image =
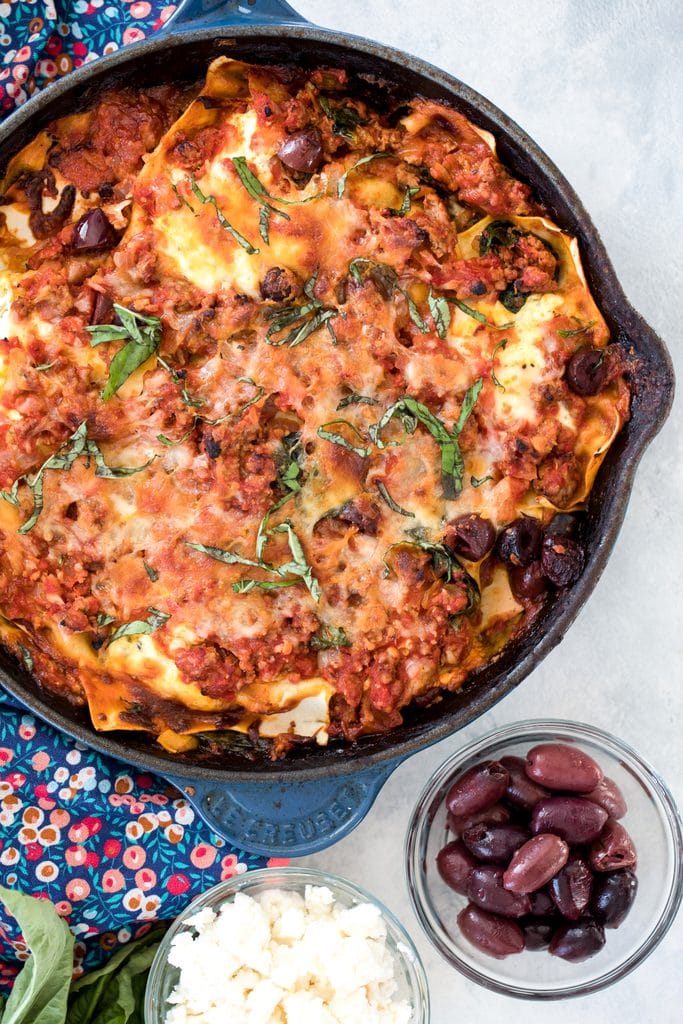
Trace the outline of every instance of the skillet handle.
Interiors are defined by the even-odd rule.
[[[236,25],[291,24],[310,24],[284,0],[185,0],[181,1],[178,12],[171,21],[171,28],[198,28],[208,25],[219,27]]]
[[[181,790],[207,825],[216,833],[240,849],[269,857],[296,857],[315,853],[332,845],[352,831],[365,817],[386,780],[400,762],[396,760],[367,771],[318,780],[297,782],[296,777],[272,783],[248,782],[225,785],[170,777],[169,781]]]

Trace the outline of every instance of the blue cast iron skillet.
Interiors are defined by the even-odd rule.
[[[329,846],[361,822],[390,772],[405,758],[468,724],[517,686],[561,639],[598,581],[621,526],[639,459],[668,416],[674,389],[673,369],[665,345],[627,302],[597,231],[571,186],[538,146],[506,115],[462,82],[423,61],[374,42],[310,25],[282,0],[231,1],[210,9],[211,0],[185,0],[166,31],[78,69],[31,99],[0,127],[0,168],[50,120],[86,107],[101,88],[119,85],[143,85],[201,80],[211,59],[222,54],[256,62],[336,65],[346,68],[359,88],[404,99],[418,94],[447,101],[496,136],[501,157],[517,177],[529,183],[560,225],[579,239],[588,282],[617,342],[634,356],[632,416],[610,450],[590,496],[584,537],[588,554],[586,570],[576,586],[552,600],[531,628],[463,687],[434,707],[408,711],[404,725],[386,735],[367,737],[354,746],[304,749],[284,763],[233,751],[211,761],[195,752],[176,756],[159,749],[144,733],[97,733],[84,709],[77,709],[42,690],[15,659],[0,651],[0,681],[17,700],[65,733],[106,754],[166,777],[182,789],[211,828],[241,848],[268,855],[303,855]]]

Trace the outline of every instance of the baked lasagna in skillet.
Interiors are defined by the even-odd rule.
[[[9,163],[0,194],[0,636],[45,688],[89,709],[95,728],[148,730],[166,750],[187,750],[241,732],[280,756],[297,743],[347,740],[395,728],[410,702],[429,705],[492,659],[583,571],[584,555],[576,523],[603,456],[629,414],[627,368],[586,285],[577,247],[496,157],[494,139],[446,105],[421,98],[379,111],[338,70],[253,66],[221,57],[212,64],[202,89],[160,88],[104,93],[89,110],[56,120]]]

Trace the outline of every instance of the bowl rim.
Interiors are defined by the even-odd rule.
[[[406,879],[411,905],[425,935],[446,961],[469,979],[489,990],[506,996],[535,1001],[549,1001],[587,995],[604,989],[627,975],[642,963],[660,943],[673,923],[683,899],[683,821],[671,791],[654,767],[629,744],[601,729],[587,723],[562,719],[528,719],[497,728],[459,748],[436,769],[417,798],[407,830],[404,851]],[[505,743],[512,743],[534,736],[539,742],[545,739],[593,742],[611,756],[624,761],[635,773],[650,795],[654,795],[674,851],[672,879],[666,901],[654,926],[626,959],[592,979],[543,991],[499,981],[462,959],[444,931],[435,924],[434,915],[425,911],[425,904],[431,901],[421,858],[422,840],[431,827],[429,812],[433,809],[439,790],[451,775],[470,758]]]
[[[194,897],[174,920],[161,940],[150,969],[144,997],[144,1024],[160,1024],[162,1018],[157,1015],[154,1004],[159,992],[164,973],[169,967],[168,956],[173,939],[182,929],[189,918],[205,907],[213,904],[216,899],[225,899],[258,883],[272,883],[272,888],[288,888],[307,884],[328,886],[335,894],[340,891],[376,906],[387,923],[392,955],[407,966],[406,974],[410,980],[413,1013],[410,1024],[430,1024],[430,995],[427,974],[422,959],[414,941],[401,921],[381,900],[357,883],[341,876],[314,868],[291,866],[274,866],[246,871],[217,883]]]

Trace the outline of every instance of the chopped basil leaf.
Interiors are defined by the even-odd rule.
[[[251,197],[265,207],[269,208],[271,212],[285,219],[290,219],[287,213],[272,206],[267,200],[285,205],[303,205],[321,197],[324,193],[320,193],[300,199],[288,199],[284,197],[275,196],[268,192],[256,176],[249,168],[245,157],[240,156],[232,159],[233,164],[241,182]]]
[[[332,130],[334,134],[354,140],[355,134],[355,130],[359,125],[363,125],[368,123],[358,112],[355,108],[347,106],[339,106],[333,108],[326,96],[318,96],[320,106],[326,116],[332,120]]]
[[[31,515],[17,531],[21,534],[25,534],[31,530],[37,521],[43,509],[43,480],[45,472],[52,470],[68,471],[80,456],[93,457],[96,465],[95,475],[104,478],[120,478],[134,474],[148,467],[154,460],[154,456],[141,466],[131,468],[125,467],[109,467],[106,463],[97,443],[87,438],[87,424],[84,420],[61,447],[45,461],[31,480],[27,474],[21,476],[14,481],[10,492],[0,491],[0,497],[19,508],[18,491],[19,483],[25,483],[32,492],[33,508]]]
[[[118,325],[98,325],[85,328],[91,336],[91,346],[122,339],[127,342],[115,355],[109,367],[109,374],[107,383],[101,394],[102,399],[106,401],[116,393],[134,371],[158,351],[161,338],[161,322],[159,318],[145,316],[118,304],[114,304],[113,308],[122,324]]]
[[[428,296],[428,305],[435,324],[438,336],[443,340],[446,340],[448,328],[451,320],[451,314],[448,302],[443,296],[434,296],[431,287]]]
[[[158,434],[156,439],[166,446],[176,446],[184,442],[193,432],[199,423],[205,423],[210,426],[214,426],[240,416],[265,395],[266,390],[250,378],[238,377],[238,381],[252,385],[257,389],[257,393],[234,413],[229,413],[223,416],[212,419],[200,414],[195,415],[192,426],[179,438],[175,440],[169,439],[165,434]],[[186,401],[185,404],[198,406],[205,404],[204,399],[196,399],[192,402]],[[166,367],[172,374],[173,372],[170,367]]]
[[[358,404],[376,405],[380,404],[378,400],[369,396],[366,396],[353,392],[339,401],[335,411],[339,411],[342,409],[351,405]]]
[[[477,488],[481,486],[488,481],[492,480],[493,476],[489,474],[481,478],[478,478],[474,476],[470,476],[470,482],[472,487]]]
[[[148,576],[151,582],[156,582],[159,578],[159,573],[143,559],[143,565]]]
[[[349,273],[356,283],[361,284],[365,272],[380,285],[380,290],[391,296],[396,289],[403,295],[411,318],[421,333],[428,333],[429,328],[407,291],[398,284],[398,277],[393,267],[362,257],[356,257],[349,265]]]
[[[266,206],[261,206],[259,212],[259,233],[264,242],[269,245],[269,232],[271,208]]]
[[[96,619],[96,623],[98,627],[103,627],[107,625],[111,624],[116,620],[113,616],[103,613],[99,613]]]
[[[222,212],[215,197],[211,195],[208,196],[204,195],[194,177],[190,177],[190,183],[191,189],[196,198],[203,204],[209,204],[213,206],[219,223],[224,229],[228,231],[241,247],[250,255],[254,255],[258,254],[260,250],[256,248],[238,231],[233,227]]]
[[[508,338],[504,338],[495,345],[492,353],[491,366],[491,377],[496,387],[505,392],[505,388],[501,383],[495,373],[495,362],[496,354],[499,349],[505,349],[509,339]]]
[[[479,378],[468,390],[464,396],[459,417],[451,432],[444,423],[425,406],[409,395],[400,399],[388,408],[377,423],[368,428],[372,441],[381,449],[385,448],[392,442],[384,442],[381,437],[381,432],[395,415],[400,417],[408,434],[414,432],[417,422],[422,423],[430,432],[441,448],[441,466],[444,497],[450,500],[457,498],[462,491],[464,470],[464,460],[457,440],[476,401],[483,385],[483,379]]]
[[[44,372],[48,370],[53,366],[54,366],[57,361],[57,359],[49,363],[38,364],[33,367],[36,371],[40,372]]]
[[[370,162],[376,159],[390,156],[391,154],[385,152],[381,152],[376,154],[372,154],[361,158],[348,168],[338,181],[337,186],[337,194],[338,198],[342,197],[344,193],[348,176],[351,173],[361,166]]]
[[[503,324],[498,325],[488,320],[485,315],[456,298],[451,298],[447,301],[451,302],[467,315],[481,323],[496,330],[503,330],[514,326],[514,322],[510,321]]]
[[[26,669],[29,673],[33,673],[34,665],[33,658],[29,650],[22,644],[17,645],[21,655],[22,661]]]
[[[557,333],[561,338],[570,338],[586,332],[596,324],[596,320],[591,320],[589,322],[574,329],[566,330],[558,330]]]
[[[265,315],[271,322],[264,340],[273,347],[295,347],[320,328],[325,323],[329,324],[331,318],[344,315],[336,309],[324,306],[315,296],[314,290],[318,273],[317,269],[304,286],[304,294],[309,301],[298,305],[294,304],[267,311]],[[289,327],[293,329],[276,341],[275,336],[282,333]],[[333,332],[332,332],[333,341],[337,342]]]
[[[346,426],[356,434],[363,441],[363,436],[357,428],[348,421],[341,419],[336,419],[320,426],[317,432],[320,437],[347,450],[353,452],[362,458],[368,457],[371,448],[367,447],[355,446],[340,434],[335,432],[330,432],[325,428],[338,424],[342,424]]]
[[[255,588],[268,590],[295,585],[300,580],[304,582],[316,602],[320,601],[321,593],[319,585],[313,574],[311,566],[307,563],[301,543],[290,521],[286,520],[277,526],[267,529],[269,519],[273,512],[284,504],[293,494],[289,494],[266,513],[259,526],[256,542],[256,560],[247,559],[231,551],[186,541],[187,546],[226,564],[239,564],[261,569],[280,578],[276,580],[257,581],[252,579],[243,579],[232,584],[233,591],[237,593],[246,593]],[[276,567],[262,559],[263,551],[268,538],[281,533],[286,534],[292,560]]]
[[[467,592],[468,600],[467,606],[461,614],[466,614],[473,610],[479,603],[480,595],[479,587],[475,580],[464,568],[445,544],[437,544],[416,538],[412,541],[405,541],[393,544],[385,551],[384,560],[387,575],[392,571],[386,561],[389,551],[402,544],[412,544],[430,555],[435,573],[444,577],[446,583],[458,582],[464,584]]]
[[[106,642],[107,647],[122,637],[145,634],[152,634],[171,618],[171,616],[153,607],[148,607],[149,617],[145,620],[135,620],[121,625],[112,633]]]
[[[403,217],[410,211],[412,203],[412,198],[420,191],[420,187],[408,187],[405,188],[402,202],[400,208],[388,208],[387,213],[393,217]]]
[[[198,418],[195,418],[195,422],[178,440],[172,440],[163,434],[158,434],[156,439],[166,446],[176,446],[184,442],[192,434]]]
[[[194,216],[197,216],[197,213],[189,202],[179,191],[175,183],[171,182],[171,188],[174,193],[181,203],[192,212]]]
[[[415,518],[414,513],[406,510],[396,503],[389,493],[386,487],[382,481],[377,481],[377,488],[380,495],[389,507],[395,512],[407,518]]]
[[[319,633],[312,635],[308,643],[313,649],[322,650],[334,648],[351,646],[351,642],[342,627],[335,627],[322,624]]]
[[[169,373],[174,383],[181,388],[181,399],[183,403],[189,407],[198,408],[207,403],[205,399],[191,395],[187,390],[184,384],[184,370],[182,374],[169,365],[161,356],[157,355],[157,363]]]

